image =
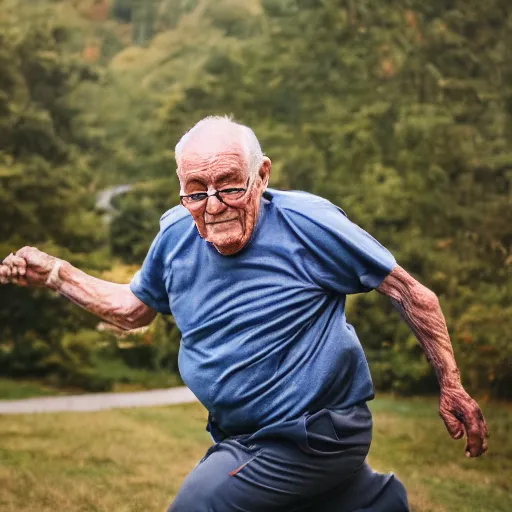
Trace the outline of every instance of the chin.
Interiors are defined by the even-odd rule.
[[[208,240],[214,245],[218,252],[224,255],[231,255],[236,253],[243,249],[247,242],[243,237],[237,237],[235,238],[226,240],[226,238],[219,239],[218,241],[214,240]]]
[[[236,253],[243,249],[247,244],[251,236],[245,236],[245,233],[240,224],[237,226],[228,230],[223,227],[227,224],[221,224],[216,226],[209,226],[207,230],[207,235],[205,238],[208,242],[213,244],[219,253],[223,255],[231,255]]]
[[[217,237],[213,237],[208,240],[210,242],[217,248],[222,252],[224,250],[228,250],[231,248],[237,247],[242,245],[242,241],[240,237],[229,239]]]
[[[240,226],[236,226],[234,230],[232,226],[229,230],[221,227],[225,225],[221,225],[214,226],[210,226],[207,231],[207,240],[212,243],[219,246],[226,246],[234,244],[240,242],[243,237],[243,231]]]

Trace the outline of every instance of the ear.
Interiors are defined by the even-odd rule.
[[[263,160],[262,164],[259,170],[259,176],[262,182],[262,187],[264,191],[267,188],[269,181],[272,166],[271,161],[268,157],[265,156]]]

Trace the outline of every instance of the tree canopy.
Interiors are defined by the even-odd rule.
[[[3,22],[0,44],[0,162],[1,248],[6,252],[22,244],[50,244],[87,266],[102,268],[107,253],[126,263],[140,264],[158,228],[158,216],[177,203],[178,189],[172,148],[184,131],[207,114],[231,114],[254,129],[273,164],[271,187],[307,190],[328,198],[394,253],[397,262],[440,296],[465,384],[472,390],[509,397],[512,381],[511,309],[512,215],[510,188],[512,173],[512,6],[506,0],[475,0],[442,2],[354,0],[161,0],[144,3],[121,0],[111,2],[59,1],[39,3],[37,23],[30,17],[37,7],[21,0],[3,3],[17,6]],[[368,354],[375,383],[380,388],[411,392],[435,390],[435,379],[415,339],[384,297],[370,294],[351,297],[348,313]],[[93,194],[99,187],[126,182],[136,184],[132,191],[117,200],[118,214],[106,238],[93,207]],[[72,319],[79,314],[52,299],[42,316],[63,307]],[[0,299],[5,305],[15,292],[2,289]],[[158,336],[177,335],[169,324]],[[91,319],[83,317],[77,325],[91,327]],[[11,309],[3,307],[4,319],[11,318]]]

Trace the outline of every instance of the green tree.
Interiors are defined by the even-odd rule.
[[[206,60],[201,80],[183,90],[179,99],[167,102],[166,127],[174,133],[190,118],[195,120],[210,112],[230,112],[255,128],[267,153],[273,158],[276,172],[272,184],[289,188],[302,188],[324,196],[343,207],[351,217],[391,249],[400,263],[440,295],[466,384],[475,390],[502,393],[509,388],[512,348],[501,342],[500,318],[505,318],[510,294],[511,233],[510,182],[511,175],[510,84],[511,59],[506,43],[510,38],[511,6],[503,1],[428,4],[406,1],[390,5],[378,0],[359,2],[344,0],[267,2],[263,2],[265,14],[258,43],[219,48]],[[355,297],[351,304],[352,315],[377,375],[377,384],[405,391],[432,389],[434,377],[415,340],[384,298],[373,295]],[[471,340],[467,334],[469,324],[476,330]],[[503,363],[493,363],[499,351]],[[494,324],[484,310],[493,311]],[[482,364],[472,366],[477,355]]]
[[[76,59],[66,55],[62,48],[66,38],[66,29],[43,21],[20,29],[14,17],[4,16],[2,20],[0,43],[0,203],[2,214],[0,251],[4,256],[23,245],[34,245],[93,269],[107,267],[102,251],[106,240],[90,194],[93,176],[81,149],[87,143],[74,133],[73,121],[76,111],[68,100],[70,93],[81,81],[96,78],[92,70]],[[67,381],[73,378],[84,385],[88,362],[77,348],[79,344],[65,342],[63,334],[94,326],[94,321],[91,317],[45,291],[27,290],[2,286],[0,290],[0,354],[2,373],[12,375],[52,373]],[[88,381],[92,387],[104,387],[104,383]]]

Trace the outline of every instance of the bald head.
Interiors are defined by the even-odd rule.
[[[258,141],[252,130],[225,117],[208,117],[198,123],[182,137],[175,149],[182,205],[188,209],[194,219],[200,236],[212,244],[222,255],[231,255],[243,249],[250,239],[257,221],[262,195],[268,184],[271,168],[271,160],[263,155]]]
[[[259,142],[253,131],[246,126],[236,123],[229,117],[211,116],[200,121],[183,136],[175,148],[175,154],[179,176],[183,160],[214,160],[218,154],[237,154],[243,159],[248,175],[252,180],[256,177],[264,158]]]

